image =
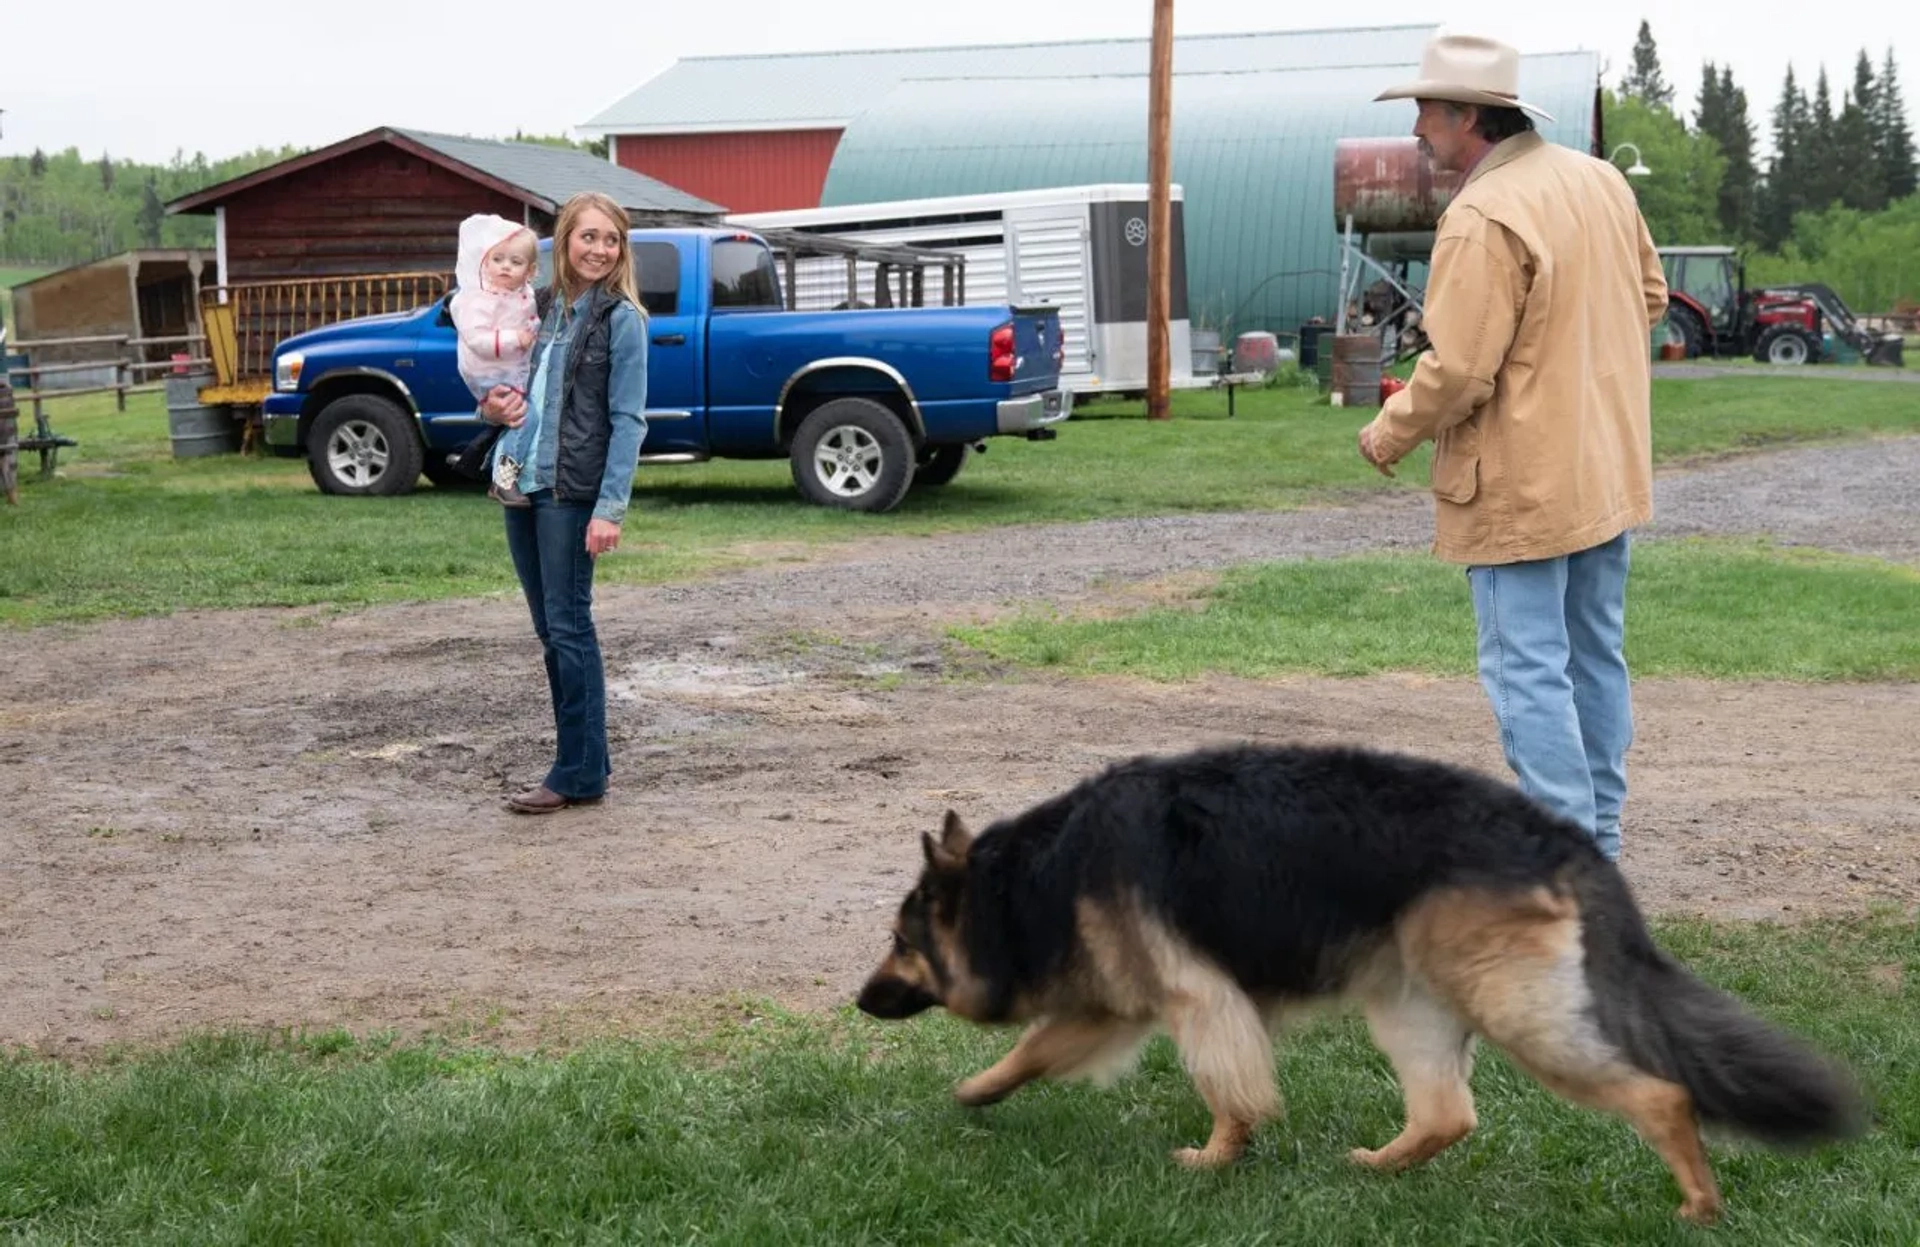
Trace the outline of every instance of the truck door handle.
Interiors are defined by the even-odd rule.
[[[654,335],[651,340],[654,345],[667,346],[683,345],[686,340],[684,333]]]

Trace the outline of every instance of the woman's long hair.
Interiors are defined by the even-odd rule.
[[[630,219],[626,211],[611,198],[601,192],[582,192],[572,197],[563,205],[556,221],[552,250],[554,287],[562,308],[570,308],[588,285],[572,267],[569,242],[583,212],[591,208],[603,213],[616,227],[618,252],[614,266],[599,284],[610,293],[627,299],[638,309],[642,308],[628,235]]]

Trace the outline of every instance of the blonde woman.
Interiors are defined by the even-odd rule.
[[[505,386],[490,391],[479,407],[487,421],[528,430],[521,441],[530,451],[516,484],[532,505],[504,510],[508,546],[543,650],[556,727],[556,758],[542,782],[507,798],[510,810],[539,815],[601,800],[610,774],[603,660],[592,615],[592,584],[596,558],[618,546],[646,424],[647,338],[628,239],[629,219],[622,208],[605,195],[589,192],[572,197],[561,209],[554,232],[552,286],[541,294],[541,331],[534,348],[532,378],[525,399]]]

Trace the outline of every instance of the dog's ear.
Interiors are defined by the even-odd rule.
[[[923,833],[923,846],[928,864],[939,870],[959,870],[965,868],[967,855],[972,841],[971,834],[955,811],[949,809],[946,813],[940,838],[936,841],[930,833]]]

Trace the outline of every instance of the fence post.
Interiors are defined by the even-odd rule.
[[[115,362],[116,378],[116,390],[117,410],[122,412],[126,410],[127,389],[130,375],[130,367],[127,361],[123,358]]]

